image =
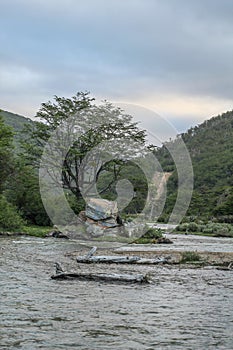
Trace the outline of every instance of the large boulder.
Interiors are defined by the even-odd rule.
[[[103,236],[115,236],[122,235],[124,230],[123,229],[122,222],[120,219],[118,211],[117,202],[103,199],[99,198],[90,198],[87,202],[86,206],[85,215],[85,224],[87,229],[87,233],[94,237]]]
[[[98,198],[90,198],[87,202],[85,211],[86,217],[96,221],[108,221],[110,226],[111,226],[111,224],[117,223],[118,211],[117,202]]]
[[[125,236],[125,232],[124,227],[118,213],[117,203],[115,201],[111,201],[103,199],[95,198],[90,198],[86,204],[86,210],[80,212],[78,216],[76,221],[71,223],[65,227],[61,232],[55,227],[53,231],[52,231],[49,236],[61,238],[82,239],[88,239],[107,236],[117,237],[118,236]]]

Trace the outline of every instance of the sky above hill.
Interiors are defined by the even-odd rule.
[[[140,106],[157,113],[171,122],[178,131],[184,131],[188,127],[232,108],[233,98],[233,1],[229,0],[111,0],[0,0],[0,29],[1,54],[0,59],[0,84],[1,108],[31,117],[35,115],[41,103],[52,99],[53,95],[64,96],[74,95],[78,91],[88,91],[99,100],[107,99],[113,102]],[[144,114],[141,109],[141,120],[145,119],[149,124],[154,122],[148,116],[150,112]]]

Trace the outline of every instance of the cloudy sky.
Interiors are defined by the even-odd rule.
[[[233,104],[233,0],[71,0],[0,0],[0,41],[1,45],[0,66],[0,108],[33,117],[42,103],[52,99],[53,95],[69,96],[78,91],[88,91],[99,100],[107,99],[113,102],[134,104],[156,112],[174,124],[179,132],[212,116],[231,109]]]

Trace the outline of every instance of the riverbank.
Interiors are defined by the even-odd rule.
[[[118,244],[116,248],[114,242],[98,242],[82,241],[81,244],[83,248],[82,254],[85,255],[88,251],[90,246],[95,245],[99,246],[96,254],[107,255],[137,255],[143,258],[154,258],[161,257],[169,258],[168,264],[179,264],[199,267],[211,265],[218,266],[228,266],[233,260],[233,238],[224,238],[204,236],[177,234],[166,234],[165,237],[169,238],[174,244]],[[8,232],[6,231],[0,232],[0,236],[7,236],[11,237],[24,236],[31,236],[45,238],[52,229],[51,227],[24,226],[20,232]],[[79,252],[69,252],[71,257],[81,253]],[[55,238],[50,238],[55,240]]]
[[[177,265],[199,267],[211,265],[216,266],[228,266],[233,260],[233,239],[229,238],[222,238],[187,235],[168,234],[165,236],[172,240],[173,244],[133,244],[123,245],[113,248],[109,242],[104,246],[98,245],[96,255],[126,255],[131,256],[135,255],[144,258],[154,258],[163,257],[168,258],[168,265]],[[83,246],[81,255],[87,254],[91,245],[96,245],[96,242],[88,242],[82,241]],[[75,258],[80,252],[74,252],[68,253]]]
[[[43,238],[47,236],[48,233],[52,231],[52,227],[46,226],[31,226],[33,225],[28,226],[24,225],[26,226],[22,226],[20,229],[14,230],[0,229],[0,237],[3,236],[8,236],[12,237],[21,236],[26,236],[39,237]]]

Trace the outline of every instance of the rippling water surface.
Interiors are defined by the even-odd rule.
[[[143,273],[150,272],[152,277],[152,283],[148,285],[132,285],[77,281],[59,281],[50,279],[55,261],[61,262],[65,267],[69,266],[94,271],[110,272],[111,266],[89,266],[80,267],[65,254],[82,249],[77,243],[69,241],[19,237],[21,238],[0,238],[0,349],[67,349],[130,349],[134,350],[175,349],[224,349],[229,350],[233,349],[233,272],[208,268],[202,269],[181,269],[177,267],[155,266],[112,266],[113,271],[126,272],[130,271]]]

